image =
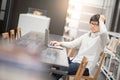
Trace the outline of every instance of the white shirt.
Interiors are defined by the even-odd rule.
[[[62,46],[64,46],[70,48],[79,47],[79,50],[77,55],[73,58],[72,62],[76,63],[80,63],[84,55],[85,56],[88,58],[88,64],[87,66],[91,72],[93,70],[99,58],[100,53],[103,51],[105,46],[108,41],[108,38],[107,31],[106,27],[103,22],[100,22],[100,32],[96,33],[89,32],[81,36],[73,41],[69,42],[62,42]]]

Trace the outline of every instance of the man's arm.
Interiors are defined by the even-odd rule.
[[[100,15],[99,24],[100,30],[99,34],[100,34],[103,46],[104,48],[105,46],[109,41],[109,39],[107,29],[104,23],[105,19],[106,18],[102,15]]]
[[[61,46],[69,48],[72,48],[80,46],[82,39],[84,36],[82,34],[82,36],[72,41],[68,42],[61,42],[55,41],[51,41],[50,44],[54,46]]]

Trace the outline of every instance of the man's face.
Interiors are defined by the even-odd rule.
[[[90,30],[94,33],[99,32],[100,31],[99,27],[99,23],[96,21],[91,21],[90,24]]]

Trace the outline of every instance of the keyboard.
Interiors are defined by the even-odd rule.
[[[56,46],[48,45],[48,48],[51,48],[63,50],[64,48],[60,46]]]

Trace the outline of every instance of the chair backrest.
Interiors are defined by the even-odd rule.
[[[3,34],[2,32],[2,37],[1,41],[2,43],[2,47],[4,45],[5,47],[5,44],[9,44],[10,42],[9,33],[8,32],[4,32]]]
[[[80,77],[83,79],[90,80],[97,80],[97,78],[100,72],[101,68],[103,62],[105,57],[105,53],[103,51],[100,55],[100,57],[99,61],[98,66],[93,76],[84,76]]]
[[[80,80],[80,79],[84,72],[87,65],[88,61],[87,57],[84,56],[81,62],[76,74],[74,80]]]
[[[69,57],[74,57],[76,51],[76,47],[71,49],[70,48],[66,48],[67,53]]]
[[[14,41],[15,39],[15,30],[13,29],[10,30],[10,35],[11,41]]]
[[[5,39],[9,39],[9,33],[8,32],[4,32],[3,34],[2,32],[2,38]]]
[[[105,53],[103,51],[100,55],[99,63],[94,75],[94,78],[97,80],[97,78],[100,72],[101,68],[102,65],[105,57]]]
[[[17,34],[17,39],[20,38],[21,38],[21,28],[19,26],[17,29],[16,36]]]

